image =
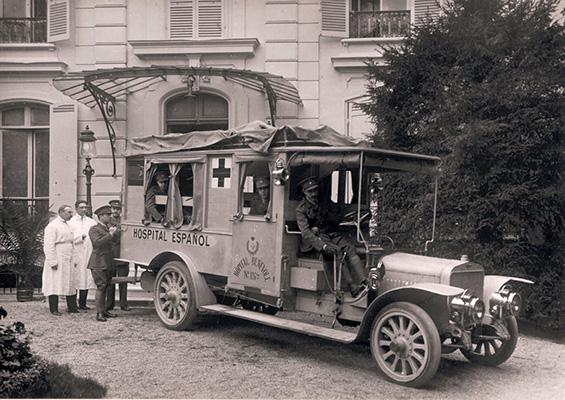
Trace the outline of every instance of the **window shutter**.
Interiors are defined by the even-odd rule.
[[[339,37],[349,37],[349,0],[321,0],[321,22],[322,36]]]
[[[69,4],[69,0],[49,0],[49,3],[47,11],[48,30],[48,42],[55,42],[70,39],[70,33]]]
[[[192,39],[194,32],[194,0],[172,0],[170,3],[169,23],[170,31],[170,39]]]
[[[438,17],[440,13],[440,6],[437,0],[415,0],[414,11],[415,9],[415,16],[414,23],[419,24],[423,20],[430,16],[434,18]]]
[[[217,38],[222,37],[222,0],[198,0],[198,38]]]

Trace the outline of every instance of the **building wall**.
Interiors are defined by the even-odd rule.
[[[324,123],[345,134],[360,137],[371,132],[371,125],[353,103],[362,100],[366,82],[364,61],[369,57],[379,59],[379,44],[394,44],[399,39],[356,39],[322,36],[321,0],[224,0],[223,29],[225,39],[202,46],[193,41],[186,43],[169,40],[168,3],[162,0],[76,0],[70,2],[70,39],[50,44],[9,46],[0,44],[0,105],[20,99],[35,100],[51,105],[51,139],[50,202],[52,209],[86,196],[85,178],[82,172],[86,161],[79,156],[78,133],[88,127],[96,133],[98,154],[92,162],[95,173],[92,182],[93,208],[98,207],[111,199],[120,197],[124,162],[121,156],[127,148],[127,139],[164,133],[164,103],[172,95],[187,89],[180,76],[168,76],[167,80],[131,95],[117,96],[114,126],[116,137],[116,175],[113,174],[112,150],[105,123],[98,108],[89,108],[61,94],[52,85],[52,78],[63,73],[125,67],[147,67],[153,65],[206,66],[264,71],[285,77],[298,89],[303,106],[279,100],[277,107],[277,125],[299,125],[310,128]],[[208,82],[200,80],[200,91],[221,95],[228,101],[230,128],[254,120],[269,120],[269,109],[265,95],[212,76]],[[414,7],[413,1],[424,2],[428,0],[409,0],[410,7]],[[240,43],[229,39],[246,39]]]

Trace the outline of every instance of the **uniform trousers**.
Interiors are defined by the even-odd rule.
[[[354,246],[348,242],[348,240],[338,233],[332,232],[328,233],[320,233],[319,237],[326,243],[331,243],[339,247],[342,253],[338,255],[338,263],[345,252],[347,267],[342,269],[342,273],[343,281],[348,284],[358,283],[366,279],[366,274],[364,270],[365,265],[358,255]]]
[[[108,310],[114,309],[115,305],[115,300],[116,284],[110,284],[107,290],[106,305]],[[128,306],[127,301],[127,283],[119,283],[118,286],[120,303],[120,307],[124,308]],[[112,276],[125,277],[129,276],[129,264],[124,263],[120,264],[117,264]]]
[[[106,302],[106,295],[108,286],[110,281],[113,276],[114,270],[106,269],[91,269],[92,274],[94,282],[97,288],[96,291],[95,298],[97,313],[102,315],[107,311]]]

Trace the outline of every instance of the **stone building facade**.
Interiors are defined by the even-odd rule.
[[[127,139],[194,130],[229,129],[257,120],[282,125],[316,126],[326,124],[347,135],[360,137],[371,132],[371,125],[354,104],[363,100],[366,81],[366,60],[381,60],[380,46],[398,44],[409,27],[427,14],[438,13],[439,7],[435,0],[0,0],[0,197],[45,204],[52,210],[86,196],[84,169],[85,161],[80,154],[79,133],[89,127],[97,136],[97,156],[90,161],[96,173],[92,178],[92,201],[94,209],[121,195]],[[264,85],[275,84],[274,97]]]

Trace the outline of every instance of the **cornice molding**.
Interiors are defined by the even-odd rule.
[[[225,38],[220,39],[194,40],[131,40],[127,42],[132,46],[134,54],[140,58],[144,58],[168,56],[192,56],[196,57],[206,55],[221,55],[238,56],[244,58],[254,55],[256,49],[259,45],[259,40],[256,38]]]

